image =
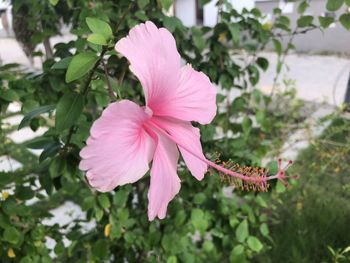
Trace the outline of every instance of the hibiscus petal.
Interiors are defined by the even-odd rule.
[[[196,121],[202,124],[209,124],[215,116],[216,112],[216,89],[212,84],[209,79],[204,73],[194,70],[190,65],[186,65],[181,70],[181,76],[180,83],[172,100],[165,102],[168,104],[164,107],[160,107],[158,111],[154,112],[157,116],[168,116],[187,121]]]
[[[149,203],[148,206],[148,215],[150,222],[157,216],[161,219],[165,218],[168,204],[180,190],[180,180],[177,174],[177,165],[179,154],[176,144],[165,137],[157,134],[157,144],[153,160],[151,171],[151,177],[150,188],[148,194]]]
[[[152,122],[166,131],[172,136],[178,145],[179,149],[184,160],[188,168],[191,172],[194,177],[198,180],[202,180],[204,178],[204,174],[207,172],[208,166],[205,162],[201,161],[206,159],[203,153],[201,144],[200,139],[200,132],[198,128],[193,127],[191,123],[186,121],[182,121],[167,117],[153,117]],[[191,153],[186,150],[182,147],[180,145],[186,146],[185,147],[192,152]]]
[[[115,47],[117,51],[127,58],[131,64],[130,68],[139,79],[144,89],[146,101],[146,106],[147,104],[155,113],[162,102],[171,100],[172,96],[177,88],[180,78],[180,56],[176,48],[175,40],[169,31],[164,28],[159,29],[151,22],[149,21],[144,24],[138,25],[131,29],[128,36],[118,41]]]
[[[80,155],[82,159],[79,168],[84,171],[87,171],[87,178],[91,186],[102,192],[109,191],[116,187],[116,186],[134,182],[141,178],[149,169],[148,163],[151,161],[154,151],[154,141],[143,128],[143,123],[149,119],[149,116],[145,113],[143,109],[133,102],[127,100],[123,100],[119,102],[111,104],[104,110],[101,117],[95,121],[90,131],[91,135],[87,141],[87,146],[81,150]]]

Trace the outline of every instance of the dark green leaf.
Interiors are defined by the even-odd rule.
[[[67,57],[62,59],[54,64],[51,68],[54,69],[64,69],[68,68],[68,66],[70,63],[73,57],[71,56],[69,57]]]
[[[16,197],[21,200],[28,200],[33,198],[35,194],[35,192],[29,187],[28,187],[21,186],[16,189]]]
[[[299,27],[307,27],[311,25],[312,25],[313,20],[313,16],[309,16],[309,15],[307,16],[301,16],[297,21],[298,28]]]
[[[19,96],[18,95],[14,90],[10,89],[6,89],[4,90],[0,90],[0,98],[1,98],[7,101],[11,102],[19,100]]]
[[[4,240],[12,244],[18,244],[21,238],[21,234],[16,228],[12,227],[7,227],[4,232],[3,236]]]
[[[52,139],[51,138],[43,137],[39,137],[34,139],[30,141],[29,141],[24,144],[27,148],[34,149],[44,149],[48,144],[52,143]]]
[[[234,44],[238,44],[240,41],[240,28],[238,24],[236,23],[231,23],[228,25],[230,33],[231,34],[232,40]]]
[[[40,163],[41,162],[50,157],[51,157],[55,156],[58,152],[60,150],[61,146],[60,144],[56,142],[52,142],[52,143],[46,145],[43,152],[41,154],[39,158]]]
[[[70,91],[66,93],[65,93],[58,103],[57,106],[56,113],[55,126],[57,130],[58,131],[62,131],[70,127],[75,124],[83,110],[84,104],[84,98],[82,95],[75,92],[70,92]]]
[[[256,62],[259,66],[259,67],[265,71],[267,70],[269,65],[269,61],[266,58],[262,57],[258,57],[258,58]]]
[[[321,26],[324,28],[328,28],[334,21],[334,18],[332,17],[325,17],[319,16],[318,18]]]
[[[302,12],[303,14],[308,7],[309,7],[309,3],[306,1],[304,1],[300,3],[298,7],[298,13],[302,14]]]
[[[180,28],[182,25],[182,23],[180,19],[174,16],[168,17],[169,16],[164,16],[163,23],[166,28],[171,32],[173,32],[177,29],[175,28]]]
[[[142,9],[149,4],[149,0],[137,0],[137,3],[140,9]]]
[[[55,110],[55,105],[47,105],[38,108],[27,114],[26,114],[20,123],[18,127],[18,130],[21,129],[29,124],[32,119],[42,114],[53,110],[54,108]]]
[[[59,156],[57,157],[51,161],[51,163],[49,167],[49,171],[50,175],[51,178],[55,178],[58,177],[63,174],[66,168],[66,160],[63,158]]]
[[[276,51],[278,55],[281,55],[283,50],[282,49],[282,45],[280,41],[276,39],[273,39],[274,47],[275,47],[275,51]]]
[[[250,118],[246,116],[245,116],[242,123],[243,133],[247,136],[248,136],[251,130],[252,126],[252,122]]]
[[[82,53],[74,56],[69,64],[66,74],[66,82],[68,83],[73,81],[82,77],[90,71],[98,60],[99,58],[93,53],[89,52],[87,53]]]
[[[346,13],[348,14],[342,14],[339,19],[340,22],[343,26],[345,28],[348,30],[350,30],[350,13]]]
[[[202,52],[204,49],[206,45],[204,40],[202,31],[198,28],[192,28],[192,34],[193,42],[195,46],[198,50],[200,52]]]
[[[162,8],[166,10],[166,11],[169,10],[170,6],[173,4],[173,0],[159,0],[159,1],[161,4]]]
[[[328,0],[326,6],[327,10],[332,11],[336,11],[340,9],[344,2],[344,0]]]

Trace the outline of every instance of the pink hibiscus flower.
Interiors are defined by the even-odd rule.
[[[116,50],[129,60],[131,70],[139,79],[143,87],[146,102],[146,106],[142,107],[129,100],[124,100],[110,104],[103,112],[100,118],[93,123],[87,143],[80,153],[81,158],[80,169],[87,172],[87,178],[91,186],[102,192],[112,191],[117,186],[135,182],[145,175],[149,168],[149,164],[152,160],[150,187],[148,194],[149,203],[148,208],[149,221],[158,216],[161,220],[165,217],[168,204],[180,190],[180,180],[177,174],[177,165],[180,151],[188,169],[196,179],[202,180],[208,169],[208,165],[230,176],[250,182],[265,185],[267,180],[279,178],[284,181],[284,169],[279,169],[279,173],[274,176],[257,178],[238,173],[220,166],[206,159],[202,152],[199,129],[192,126],[191,121],[195,121],[201,124],[209,124],[213,119],[216,113],[216,90],[206,75],[193,69],[190,65],[181,67],[180,55],[177,50],[175,40],[169,31],[164,28],[157,28],[151,21],[131,28],[129,35],[116,43]]]

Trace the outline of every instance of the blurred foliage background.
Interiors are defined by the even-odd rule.
[[[78,167],[80,150],[85,144],[92,122],[97,119],[103,109],[116,98],[130,99],[142,104],[144,100],[140,83],[129,70],[127,59],[117,56],[113,45],[135,25],[150,20],[159,26],[164,26],[175,36],[178,49],[184,61],[207,74],[218,87],[218,113],[212,124],[200,127],[204,152],[214,160],[219,152],[223,161],[231,160],[242,165],[264,166],[267,160],[277,159],[287,138],[301,126],[306,126],[303,102],[296,98],[292,87],[285,81],[285,91],[265,94],[255,88],[260,76],[269,66],[269,61],[260,54],[268,45],[272,45],[278,56],[276,75],[281,72],[286,53],[294,49],[292,41],[285,47],[280,39],[313,30],[326,30],[331,23],[339,21],[345,28],[349,28],[349,14],[343,14],[339,18],[311,17],[307,15],[308,1],[299,1],[299,17],[297,28],[292,30],[290,21],[278,8],[274,10],[275,20],[264,24],[264,16],[258,9],[244,10],[239,14],[226,0],[219,0],[219,21],[214,27],[185,27],[178,18],[167,15],[173,0],[109,0],[27,1],[13,0],[14,28],[16,36],[28,57],[42,57],[42,71],[22,70],[18,64],[0,65],[0,92],[1,122],[17,114],[25,115],[19,126],[1,125],[0,140],[0,155],[6,155],[22,163],[23,167],[14,171],[0,172],[0,187],[2,194],[0,205],[0,262],[169,262],[344,262],[349,261],[350,230],[349,179],[350,122],[343,118],[343,108],[326,119],[332,123],[296,161],[292,173],[302,175],[288,190],[278,183],[267,193],[240,192],[222,183],[219,175],[207,176],[201,183],[194,180],[185,167],[180,165],[178,173],[182,181],[181,191],[169,205],[167,219],[149,222],[147,218],[147,197],[149,174],[135,184],[119,187],[110,193],[101,194],[90,189]],[[47,224],[45,220],[53,216],[52,211],[69,201],[77,205],[84,215],[67,224]],[[35,131],[42,127],[48,129],[43,135],[17,145],[7,135],[26,126]],[[58,35],[63,24],[70,26],[76,40],[50,45],[49,38]],[[330,0],[325,8],[337,10],[346,5],[350,6],[349,1]],[[7,111],[11,102],[21,105],[20,112]],[[36,45],[44,43],[45,53],[35,51]],[[271,175],[276,171],[276,164],[273,160],[269,164]],[[42,151],[38,157],[30,149],[38,149]]]

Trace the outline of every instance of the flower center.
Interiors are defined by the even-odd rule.
[[[145,105],[144,110],[147,115],[149,115],[149,117],[152,117],[153,116],[153,112],[147,105],[146,107]]]

